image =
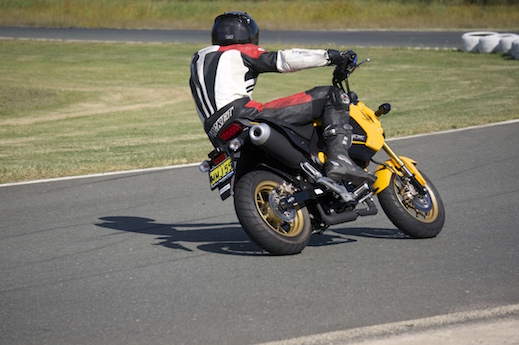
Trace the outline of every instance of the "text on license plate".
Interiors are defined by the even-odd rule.
[[[226,159],[217,166],[215,167],[209,172],[210,184],[211,189],[212,189],[216,188],[217,184],[221,181],[231,176],[234,171],[231,157],[229,157]]]

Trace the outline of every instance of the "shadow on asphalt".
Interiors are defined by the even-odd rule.
[[[109,216],[100,218],[96,226],[116,230],[157,236],[156,238],[159,242],[154,245],[163,245],[168,248],[191,252],[194,251],[181,243],[200,243],[196,248],[200,250],[213,253],[244,256],[270,255],[250,240],[238,222],[220,223],[195,223],[161,224],[150,218],[123,216]],[[364,237],[386,239],[410,239],[396,229],[374,228],[344,228],[339,229],[329,230],[322,234],[316,234],[312,236],[308,245],[310,247],[317,247],[335,245],[342,245],[358,241],[346,236]]]

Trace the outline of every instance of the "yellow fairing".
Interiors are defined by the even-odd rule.
[[[377,194],[381,192],[386,188],[387,188],[391,180],[393,173],[397,173],[401,176],[403,175],[393,160],[388,160],[384,163],[390,167],[382,165],[379,166],[375,173],[377,175],[377,179],[373,186]],[[423,187],[427,184],[425,180],[416,167],[417,162],[407,157],[401,156],[400,155],[400,159],[404,162],[406,167],[412,172],[417,180]]]
[[[363,102],[358,102],[356,105],[352,104],[350,106],[350,117],[354,119],[363,129],[366,133],[367,137],[366,143],[353,141],[353,144],[361,144],[375,151],[379,151],[382,147],[385,141],[383,133],[383,129],[380,122],[372,109],[368,108]]]

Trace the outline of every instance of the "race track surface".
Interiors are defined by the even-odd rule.
[[[436,239],[411,240],[396,229],[383,213],[348,224],[334,226],[322,235],[314,235],[308,247],[299,256],[275,257],[265,254],[247,238],[236,218],[231,200],[220,202],[218,193],[209,191],[207,176],[194,167],[187,167],[5,186],[0,187],[0,273],[0,344],[252,344],[385,324],[519,304],[519,240],[517,207],[519,155],[515,149],[519,144],[519,122],[512,121],[504,124],[391,141],[390,145],[400,154],[417,159],[419,166],[435,184],[445,203],[447,218],[444,229]]]

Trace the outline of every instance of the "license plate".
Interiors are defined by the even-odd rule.
[[[226,180],[231,177],[234,173],[233,164],[231,157],[228,157],[222,162],[218,165],[210,170],[209,174],[210,184],[211,190],[217,188],[220,183]]]

